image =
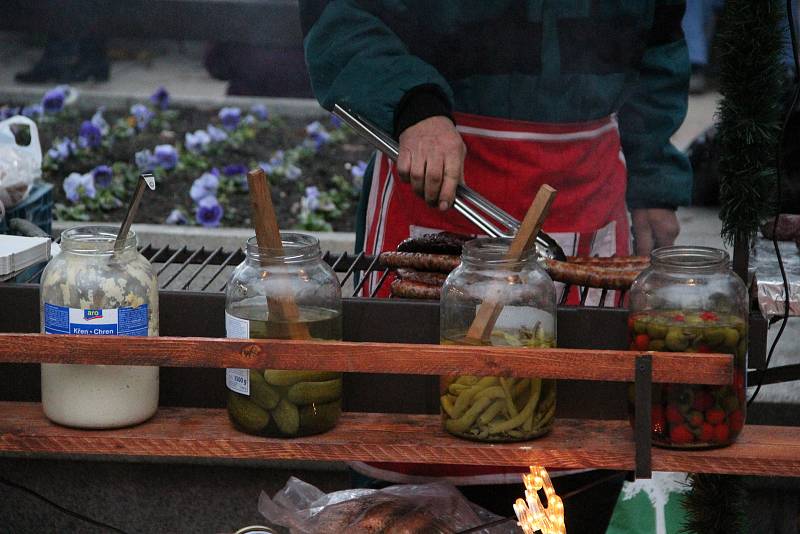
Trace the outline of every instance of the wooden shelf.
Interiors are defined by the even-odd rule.
[[[476,347],[389,343],[288,341],[259,339],[249,340],[211,338],[84,336],[25,334],[0,334],[0,362],[17,363],[58,363],[124,365],[152,365],[170,367],[191,367],[305,369],[352,372],[430,375],[465,374],[511,376],[539,376],[545,378],[633,382],[635,361],[642,352],[626,351],[574,349],[539,349],[496,347]],[[683,383],[721,385],[733,383],[733,361],[731,355],[658,352],[648,352],[652,357],[652,381],[663,383]]]
[[[2,402],[0,406],[0,452],[10,454],[38,453],[175,458],[207,458],[401,462],[476,465],[545,465],[551,468],[600,468],[630,470],[634,468],[634,440],[627,421],[608,421],[560,419],[551,434],[537,440],[516,444],[484,444],[454,438],[442,432],[437,416],[346,413],[337,427],[326,434],[296,439],[270,439],[247,435],[233,429],[223,409],[161,408],[155,417],[142,425],[123,429],[98,431],[76,430],[54,425],[46,420],[38,403]],[[747,426],[735,445],[725,448],[703,451],[675,451],[652,449],[653,470],[783,476],[800,476],[800,427]]]

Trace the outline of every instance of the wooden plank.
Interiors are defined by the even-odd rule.
[[[546,378],[615,381],[633,381],[636,351],[569,349],[542,349],[460,346],[253,339],[249,340],[212,338],[87,336],[27,334],[0,334],[0,362],[19,363],[52,363],[130,365],[152,365],[170,367],[207,367],[305,369],[351,372],[426,375],[466,374],[501,376],[538,376]],[[733,364],[731,355],[653,352],[653,382],[671,383],[732,384]]]
[[[601,467],[632,468],[633,446],[629,431],[618,431],[622,421],[569,420],[560,425],[547,437],[528,443],[491,445],[457,439],[441,430],[439,416],[345,413],[339,425],[331,431],[317,436],[289,439],[271,439],[242,434],[231,427],[225,409],[161,408],[155,417],[142,425],[123,429],[95,431],[70,429],[49,423],[45,418],[38,403],[0,403],[0,453],[40,453],[135,456],[346,461],[376,461],[442,463],[477,465],[526,465],[537,463],[563,468]],[[597,439],[600,435],[618,438]]]
[[[453,438],[442,431],[438,416],[416,415],[345,413],[336,429],[322,435],[291,439],[271,439],[247,435],[232,429],[224,409],[162,408],[154,418],[139,426],[114,430],[92,431],[71,429],[51,424],[45,418],[38,403],[5,403],[0,403],[0,452],[12,454],[67,454],[182,458],[273,459],[335,461],[383,461],[444,464],[523,466],[541,464],[553,468],[600,468],[629,470],[633,468],[633,438],[628,423],[620,420],[604,421],[560,418],[549,435],[533,441],[514,444],[485,444]],[[747,426],[736,444],[726,448],[698,451],[653,450],[653,470],[800,477],[800,427]]]

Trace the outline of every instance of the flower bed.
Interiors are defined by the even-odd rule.
[[[47,92],[40,103],[26,106],[0,105],[0,120],[19,113],[36,120],[43,148],[43,179],[55,185],[56,219],[67,220],[121,221],[127,201],[141,170],[152,170],[157,177],[157,193],[148,195],[140,210],[136,222],[242,227],[251,225],[245,172],[260,165],[268,175],[281,227],[322,231],[351,231],[369,148],[333,116],[309,124],[295,118],[274,116],[263,104],[247,109],[225,107],[215,112],[170,105],[169,95],[162,87],[147,100],[126,110],[101,108],[92,113],[81,113],[74,104],[78,93],[62,85]]]

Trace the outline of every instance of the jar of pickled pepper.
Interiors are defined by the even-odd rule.
[[[341,340],[341,292],[337,276],[322,259],[318,240],[312,236],[296,233],[281,233],[283,251],[259,247],[254,236],[244,246],[245,259],[233,272],[226,289],[226,330],[228,338],[256,338],[291,339],[300,322],[302,329],[307,329],[313,340]],[[341,414],[342,374],[335,372],[258,369],[226,369],[229,419],[239,430],[253,434],[275,437],[296,437],[324,432],[335,426]],[[298,313],[296,318],[285,318],[276,302],[291,300],[297,305]]]
[[[538,264],[534,249],[517,261],[505,259],[512,240],[501,238],[479,238],[466,243],[463,249],[461,265],[449,275],[442,289],[440,313],[440,343],[445,344],[483,345],[539,348],[554,347],[556,338],[555,291],[552,280]],[[545,434],[552,428],[556,403],[556,380],[533,377],[482,377],[466,376],[446,376],[441,378],[441,415],[444,429],[453,435],[478,441],[501,442],[528,440]],[[468,339],[467,334],[481,303],[490,301],[499,302],[503,307],[489,335],[479,342]]]
[[[730,268],[729,256],[725,251],[712,248],[691,246],[672,246],[657,249],[651,253],[651,266],[636,279],[630,290],[630,315],[628,323],[631,349],[676,352],[704,352],[727,353],[734,355],[734,381],[732,385],[718,386],[671,384],[655,384],[652,395],[652,440],[655,445],[671,448],[708,448],[728,445],[734,441],[742,429],[745,419],[745,387],[747,343],[747,293],[744,283]],[[633,390],[632,385],[629,397],[629,414],[633,414]]]

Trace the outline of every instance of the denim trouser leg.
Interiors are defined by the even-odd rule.
[[[686,5],[686,11],[682,23],[683,29],[687,43],[689,54],[691,64],[704,66],[708,64],[708,57],[709,41],[708,28],[712,21],[714,0],[687,0]]]

